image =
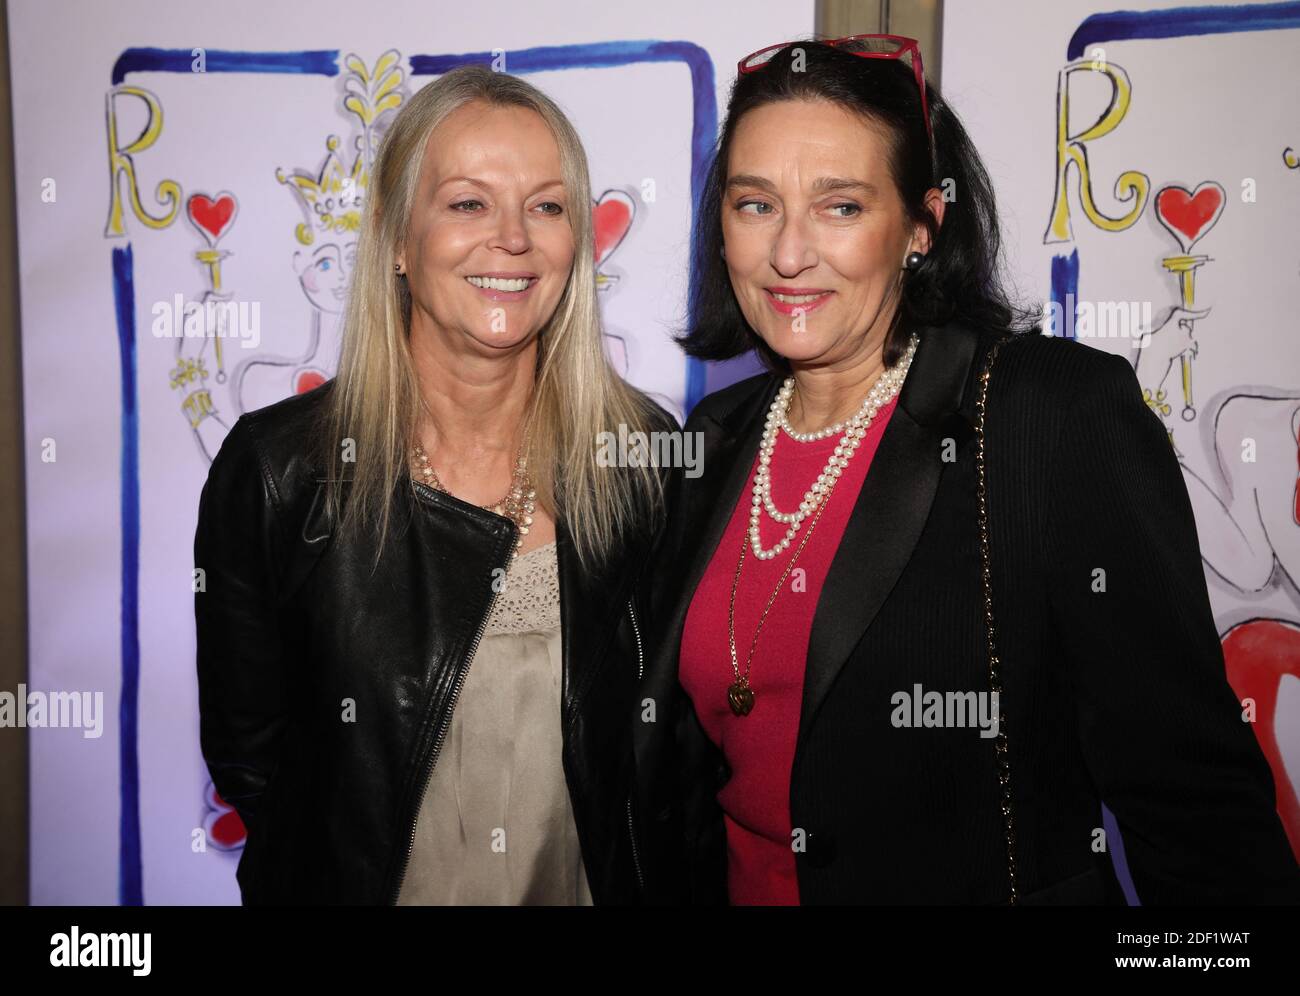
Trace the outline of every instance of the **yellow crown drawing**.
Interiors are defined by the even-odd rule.
[[[399,88],[404,80],[398,51],[390,50],[381,55],[371,70],[356,54],[346,55],[343,106],[359,120],[362,132],[354,138],[355,155],[350,166],[346,166],[339,152],[342,140],[336,134],[326,137],[327,156],[318,170],[296,169],[289,173],[277,167],[276,178],[281,183],[287,185],[304,211],[305,221],[295,226],[295,236],[301,244],[310,246],[320,232],[342,234],[359,230],[362,210],[377,139],[375,125],[378,120],[401,105],[405,97]]]

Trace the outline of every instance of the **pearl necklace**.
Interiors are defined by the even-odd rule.
[[[845,421],[811,433],[797,433],[789,426],[788,411],[794,388],[794,376],[786,379],[769,409],[760,448],[758,469],[755,479],[748,531],[750,545],[756,558],[767,560],[779,555],[788,547],[806,519],[829,494],[880,410],[896,397],[905,379],[918,344],[918,336],[912,335],[903,356],[895,366],[883,372],[874,384],[857,413]],[[826,465],[794,512],[785,513],[776,508],[771,496],[771,463],[778,431],[783,430],[797,441],[806,442],[825,438],[838,432],[843,433]],[[772,520],[788,525],[785,535],[770,549],[763,549],[760,537],[760,523],[764,510]]]

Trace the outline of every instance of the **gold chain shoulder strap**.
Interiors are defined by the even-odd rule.
[[[999,725],[995,748],[1002,794],[1001,807],[1004,820],[1011,905],[1016,905],[1018,899],[1015,850],[1015,825],[1013,812],[1005,714],[1002,708],[1002,689],[994,613],[988,523],[986,457],[986,412],[988,389],[993,366],[1000,348],[1008,338],[997,339],[991,348],[980,378],[980,387],[976,407],[978,528],[982,569],[982,583],[990,684],[996,706]]]

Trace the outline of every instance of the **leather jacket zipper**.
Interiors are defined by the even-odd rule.
[[[629,794],[626,805],[628,826],[633,860],[639,887],[644,893],[645,885],[637,845],[633,819],[631,794]],[[636,619],[633,600],[629,599],[628,606],[637,647],[638,661],[638,684],[642,678],[644,667],[643,649],[640,632]]]
[[[486,629],[499,594],[494,585],[493,595],[476,631],[471,647],[458,674],[446,709],[438,730],[433,750],[424,770],[421,788],[417,799],[404,856],[389,898],[389,905],[396,905],[413,850],[418,827],[418,820],[423,798],[447,733],[455,706],[482,637]],[[511,550],[515,549],[513,543],[517,535],[512,538]],[[425,487],[417,482],[415,487]]]
[[[628,606],[637,647],[638,659],[638,682],[643,678],[643,654],[641,637],[635,614],[633,600],[629,599]]]

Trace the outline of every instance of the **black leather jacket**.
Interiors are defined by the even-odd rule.
[[[238,418],[213,462],[200,501],[194,552],[202,583],[195,599],[202,751],[218,794],[238,811],[248,831],[237,873],[244,903],[395,903],[412,847],[418,810],[470,660],[491,612],[494,571],[506,567],[517,533],[512,521],[417,483],[414,511],[397,498],[381,563],[372,576],[373,542],[344,542],[323,514],[324,477],[303,446],[332,382]],[[644,664],[637,579],[656,534],[650,523],[623,539],[604,567],[584,573],[563,520],[556,523],[562,626],[563,764],[592,897],[599,904],[635,902],[639,875],[628,796],[632,761],[628,718]],[[677,428],[674,418],[660,410],[666,427]]]

